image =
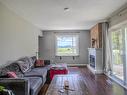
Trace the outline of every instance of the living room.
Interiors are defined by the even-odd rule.
[[[125,0],[92,0],[94,1],[86,0],[75,0],[77,1],[69,0],[5,0],[0,0],[0,66],[0,95],[67,95],[120,95],[127,95],[127,56],[126,58],[127,50],[126,38],[127,32],[127,1]],[[12,91],[12,94],[4,94],[4,90]]]

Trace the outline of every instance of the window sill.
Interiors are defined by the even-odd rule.
[[[79,57],[79,55],[54,55],[57,57]]]

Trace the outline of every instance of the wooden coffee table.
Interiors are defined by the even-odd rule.
[[[71,74],[73,75],[69,74],[71,75],[56,75],[53,79],[46,93],[46,95],[89,95],[89,93],[84,81],[80,76],[76,74]],[[64,81],[68,81],[69,83],[69,90],[65,90],[64,87]]]

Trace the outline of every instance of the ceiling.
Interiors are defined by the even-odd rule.
[[[43,30],[57,30],[76,29],[81,29],[86,30],[91,28],[92,26],[101,21],[103,21],[110,15],[126,3],[127,3],[127,0],[0,0],[1,2],[11,10],[15,12],[18,15],[22,17],[26,20]],[[65,8],[68,7],[69,9],[69,11],[64,11],[64,7]]]

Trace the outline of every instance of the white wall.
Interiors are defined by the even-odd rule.
[[[0,2],[0,63],[1,65],[7,63],[9,61],[11,61],[23,56],[32,56],[36,54],[37,51],[38,53],[38,36],[40,32],[39,28],[36,27],[22,18],[17,15],[11,11],[3,5]]]
[[[118,27],[118,26],[123,24],[123,26],[126,22],[127,24],[127,6],[126,5],[122,7],[114,13],[112,17],[109,18],[109,22],[110,28],[113,27]]]
[[[2,42],[2,31],[1,33],[2,29],[2,22],[1,24],[2,20],[1,18],[2,18],[1,12],[0,14],[0,62],[2,59],[2,55],[3,51],[2,53],[3,49],[1,44]],[[0,4],[0,12],[2,11],[1,6]]]
[[[43,33],[43,37],[39,39],[39,44],[40,58],[49,60],[53,60],[54,62],[61,63],[63,62],[71,64],[87,64],[88,62],[88,49],[90,46],[90,33],[89,31],[77,30],[64,30],[58,31],[60,30],[55,30],[53,31],[44,31]],[[55,39],[54,32],[79,32],[79,48],[80,52],[78,57],[75,57],[74,61],[73,58],[74,57],[62,57],[61,61],[60,58],[61,57],[56,57],[55,54]]]

